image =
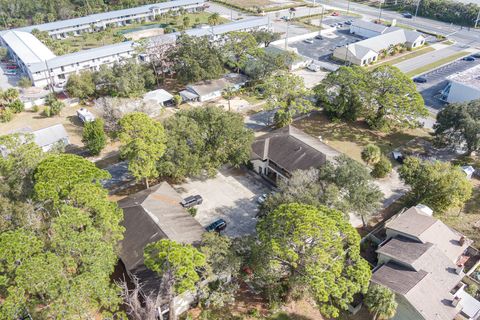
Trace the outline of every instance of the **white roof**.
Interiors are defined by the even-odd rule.
[[[49,127],[34,131],[32,133],[34,137],[34,142],[38,145],[43,148],[47,147],[57,142],[62,141],[68,141],[68,135],[63,125],[62,124],[58,124]]]
[[[475,169],[471,166],[463,166],[461,167],[464,172],[468,175],[470,175],[474,173],[475,171]]]
[[[105,20],[120,18],[126,16],[150,13],[154,9],[162,10],[172,8],[193,5],[203,5],[206,0],[178,0],[174,1],[168,1],[160,3],[146,5],[132,8],[113,11],[102,13],[94,14],[83,17],[58,21],[36,25],[20,28],[18,30],[30,32],[34,29],[37,29],[41,31],[50,31],[54,30],[74,27],[87,24],[95,24]]]
[[[374,31],[380,33],[384,33],[388,28],[388,27],[382,24],[379,24],[363,20],[358,19],[358,20],[353,21],[351,25],[351,28],[357,27],[358,28]]]
[[[458,291],[455,295],[457,297],[461,298],[460,303],[462,306],[462,312],[467,315],[470,319],[479,319],[480,317],[480,301],[477,300],[469,294],[462,289]]]
[[[448,80],[459,83],[469,86],[478,90],[480,90],[480,64],[479,64],[475,66],[462,72],[457,73],[446,78],[448,79]]]
[[[143,100],[146,101],[152,100],[158,103],[163,103],[172,99],[174,97],[170,93],[163,89],[160,89],[148,92],[144,95]]]
[[[44,64],[45,60],[49,60],[56,57],[54,53],[39,40],[34,36],[27,32],[12,30],[0,33],[0,35],[5,42],[26,65],[37,63],[40,63]]]

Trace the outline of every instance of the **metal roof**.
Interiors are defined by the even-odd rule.
[[[8,30],[0,33],[0,35],[3,40],[15,53],[26,65],[35,63],[44,62],[45,60],[49,60],[56,57],[52,51],[33,35],[27,32],[18,31],[14,30]]]
[[[146,5],[138,7],[94,14],[83,17],[58,21],[36,25],[20,28],[18,30],[30,32],[35,29],[42,31],[50,31],[60,29],[75,27],[80,25],[93,24],[98,23],[104,20],[108,20],[131,15],[136,15],[145,13],[149,13],[154,9],[162,10],[177,7],[197,4],[202,5],[206,0],[177,0],[175,1],[170,1],[159,3]]]
[[[448,80],[464,84],[473,88],[480,90],[480,64],[479,64],[475,66],[462,72],[457,73],[446,78],[448,79]]]
[[[58,124],[49,127],[34,131],[32,133],[34,137],[34,142],[41,147],[45,148],[56,143],[60,141],[68,141],[68,135],[63,125],[62,124]]]
[[[388,27],[382,24],[379,24],[363,20],[358,19],[358,20],[353,21],[350,28],[351,29],[355,27],[363,29],[369,30],[380,33],[384,33],[388,28]]]
[[[59,67],[101,58],[133,51],[136,43],[132,41],[127,41],[119,43],[81,51],[56,57],[49,60],[47,62],[49,68],[59,68]],[[192,36],[219,35],[229,32],[264,26],[268,25],[270,19],[262,17],[263,18],[257,18],[241,20],[207,29],[195,29],[187,30],[185,33]],[[167,34],[150,38],[150,41],[154,42],[174,42],[181,33],[177,32],[178,33]],[[36,63],[29,66],[30,71],[33,73],[43,71],[47,69],[45,62],[43,61],[40,63]]]

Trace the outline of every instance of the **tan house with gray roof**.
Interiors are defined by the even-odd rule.
[[[478,319],[480,315],[480,303],[463,290],[465,285],[461,282],[465,275],[464,270],[464,264],[468,260],[467,253],[472,242],[461,234],[451,229],[439,220],[431,216],[431,211],[425,210],[424,206],[413,207],[398,215],[386,224],[386,238],[379,246],[377,250],[378,265],[373,272],[371,282],[390,288],[396,295],[398,306],[394,320],[431,320]]]

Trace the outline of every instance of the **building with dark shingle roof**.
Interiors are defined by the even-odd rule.
[[[331,160],[340,154],[339,152],[317,139],[290,125],[257,138],[252,145],[251,159],[255,172],[268,178],[273,182],[276,183],[278,179],[288,179],[293,171],[298,170],[305,170],[311,168],[317,168],[325,164],[327,160]]]
[[[180,204],[182,198],[168,183],[164,182],[156,186],[142,191],[123,199],[118,202],[119,207],[123,209],[124,215],[124,220],[122,224],[125,228],[124,238],[121,242],[119,255],[129,275],[137,277],[146,293],[158,290],[160,281],[157,275],[144,266],[143,252],[147,244],[164,239],[169,239],[180,243],[196,245],[200,243],[204,229]]]

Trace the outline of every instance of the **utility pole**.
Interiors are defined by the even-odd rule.
[[[285,42],[285,50],[289,49],[288,48],[288,44],[289,30],[290,21],[295,14],[294,12],[294,8],[292,8],[289,10],[289,14],[287,22],[287,26]]]
[[[415,13],[414,19],[416,19],[418,13],[420,2],[422,0],[418,0]]]
[[[381,23],[382,7],[383,0],[380,0],[379,5],[379,23]]]
[[[322,8],[320,20],[319,27],[320,28],[319,30],[319,34],[321,37],[321,32],[323,28],[322,26],[323,22],[324,11],[324,7],[323,5],[321,6]]]
[[[350,0],[348,0],[347,6],[347,10],[346,15],[348,18],[350,6]]]
[[[476,17],[474,28],[476,29],[479,21],[480,19],[480,9],[479,7],[479,11],[477,15],[477,19]]]

